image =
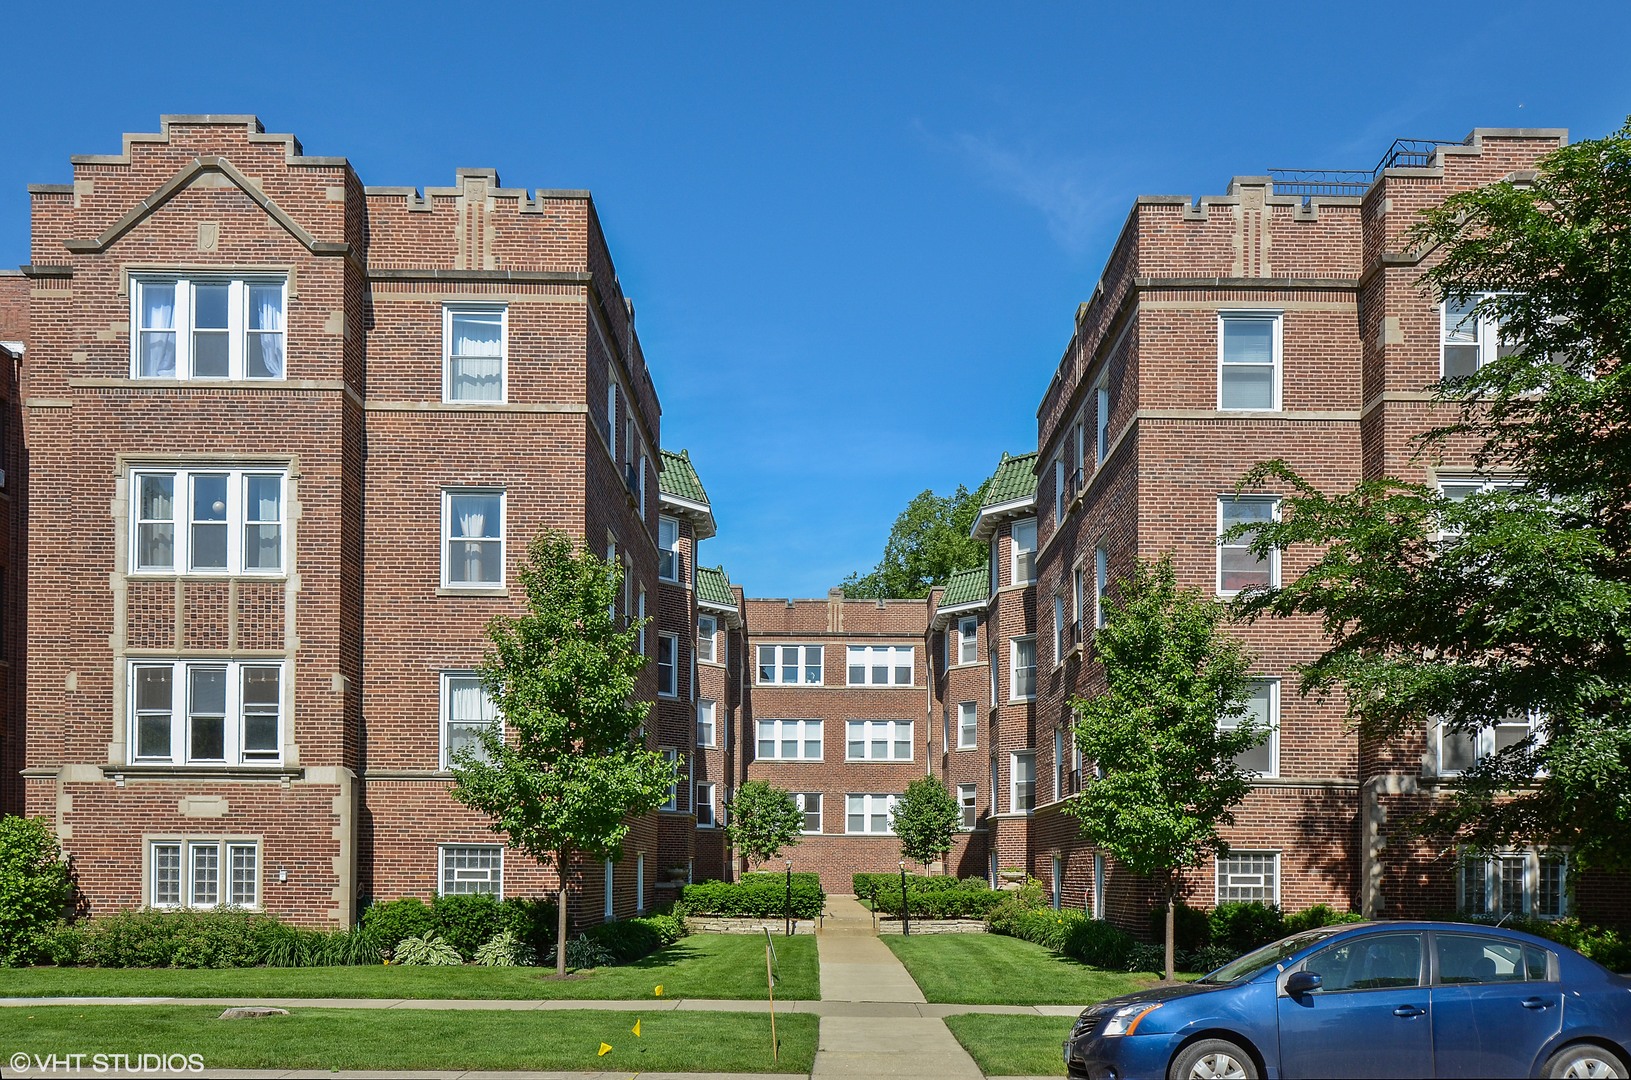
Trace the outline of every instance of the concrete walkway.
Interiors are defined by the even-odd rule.
[[[818,938],[822,1003],[844,1003],[851,1008],[822,1014],[817,1050],[811,1074],[812,1080],[846,1077],[888,1077],[900,1080],[982,1080],[983,1074],[939,1017],[902,1015],[891,1009],[880,1011],[879,1004],[918,1006],[926,1002],[921,990],[889,948],[875,935],[871,914],[852,896],[828,895],[828,914]]]

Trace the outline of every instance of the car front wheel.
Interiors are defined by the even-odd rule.
[[[1595,1045],[1583,1044],[1568,1047],[1552,1055],[1543,1066],[1542,1075],[1549,1080],[1609,1080],[1613,1078],[1624,1080],[1631,1076],[1625,1064],[1617,1055]]]
[[[1169,1080],[1258,1080],[1258,1073],[1251,1056],[1238,1046],[1225,1040],[1208,1039],[1198,1041],[1184,1048],[1174,1059],[1168,1073]]]

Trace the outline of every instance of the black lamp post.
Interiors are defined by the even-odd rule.
[[[904,869],[904,860],[899,861],[902,901],[902,936],[909,936],[910,930],[909,912],[907,894],[906,877]]]
[[[785,936],[791,936],[793,931],[791,911],[791,858],[786,858],[786,867],[785,920],[786,918]]]

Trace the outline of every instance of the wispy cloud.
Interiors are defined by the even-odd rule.
[[[918,132],[928,143],[960,160],[979,181],[1018,200],[1042,214],[1052,238],[1070,254],[1082,254],[1094,240],[1094,234],[1110,210],[1107,200],[1107,186],[1100,176],[1101,164],[1013,147],[991,137],[962,132],[940,137],[918,124]]]

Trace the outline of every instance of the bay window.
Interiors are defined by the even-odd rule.
[[[128,691],[130,764],[229,766],[280,764],[282,755],[282,664],[217,660],[141,660],[130,663]]]
[[[134,574],[278,574],[283,571],[287,472],[276,470],[217,468],[175,469],[138,468],[130,473],[131,537],[130,572]]]
[[[282,380],[285,376],[285,345],[286,280],[279,276],[233,277],[199,274],[175,276],[139,276],[131,282],[131,377],[142,379]]]

